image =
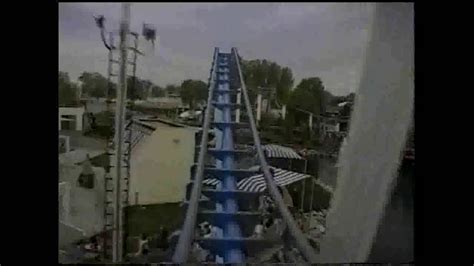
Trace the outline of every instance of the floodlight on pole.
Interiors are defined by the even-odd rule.
[[[106,31],[105,28],[105,17],[102,15],[100,15],[96,17],[94,16],[95,21],[97,26],[98,26],[101,31],[101,38],[105,46],[108,50],[114,49],[113,45],[112,43],[108,44],[107,43],[105,36]]]
[[[156,30],[153,25],[148,24],[144,23],[143,26],[142,34],[147,41],[151,41],[154,48],[154,43],[156,39]]]

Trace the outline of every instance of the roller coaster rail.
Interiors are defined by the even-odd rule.
[[[197,218],[198,205],[202,187],[205,154],[207,153],[207,145],[201,145],[198,162],[198,167],[196,172],[195,183],[192,191],[190,203],[186,215],[183,228],[179,238],[173,258],[173,262],[178,263],[183,263],[187,261],[189,251],[191,248],[192,239],[194,235],[195,225]],[[215,85],[216,66],[215,66],[219,49],[215,47],[209,85],[209,91],[203,127],[202,144],[208,143],[208,135],[210,123],[210,116],[212,108],[212,103],[213,92]]]

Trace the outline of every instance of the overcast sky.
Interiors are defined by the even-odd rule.
[[[179,83],[185,79],[200,79],[207,81],[214,46],[229,53],[231,47],[237,47],[241,56],[245,59],[267,59],[292,69],[295,79],[295,86],[303,78],[317,76],[321,78],[326,88],[336,95],[344,95],[357,89],[373,12],[374,4],[350,3],[136,3],[131,6],[131,29],[141,33],[143,22],[155,25],[159,39],[152,55],[150,46],[141,45],[141,49],[150,53],[144,58],[139,58],[138,77],[151,80],[161,86],[173,83]],[[94,22],[93,15],[105,15],[107,29],[117,30],[121,11],[119,3],[59,3],[59,69],[68,72],[73,81],[84,71],[106,74],[107,64],[107,51],[101,42],[99,31]]]

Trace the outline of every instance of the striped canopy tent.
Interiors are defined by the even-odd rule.
[[[310,175],[299,173],[278,168],[269,166],[272,171],[273,169],[273,176],[277,186],[286,186],[293,183],[310,177]],[[237,189],[250,192],[262,192],[266,190],[266,184],[265,179],[263,173],[254,176],[243,179],[237,183]],[[218,185],[220,182],[219,180],[212,178],[207,179],[203,180],[203,185],[214,186]]]
[[[268,158],[280,158],[291,159],[304,160],[294,149],[287,147],[279,145],[273,144],[269,144],[267,145],[263,145],[262,147],[265,153]]]

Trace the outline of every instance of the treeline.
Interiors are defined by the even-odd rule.
[[[267,107],[280,108],[284,105],[287,105],[289,124],[294,125],[307,120],[307,115],[299,110],[303,110],[318,115],[324,112],[328,106],[336,106],[346,98],[332,95],[329,91],[325,90],[322,80],[318,77],[311,77],[302,79],[294,88],[294,80],[292,70],[288,67],[284,67],[274,62],[265,59],[245,60],[241,58],[243,75],[244,75],[245,82],[251,96],[255,97],[257,93],[262,93],[266,99],[270,99],[270,105]]]
[[[295,87],[292,70],[277,63],[264,59],[244,60],[241,57],[242,69],[246,85],[253,103],[258,93],[262,93],[270,103],[265,111],[269,111],[269,108],[280,108],[287,104],[287,117],[291,126],[307,120],[307,115],[299,110],[303,110],[318,115],[324,112],[328,106],[335,106],[349,97],[353,98],[353,94],[346,96],[335,96],[325,89],[322,80],[318,77],[310,77],[302,79]],[[205,103],[207,96],[207,83],[201,80],[184,80],[180,85],[170,84],[163,88],[150,81],[137,78],[134,82],[132,77],[128,77],[127,98],[132,100],[145,99],[149,96],[154,97],[161,97],[171,94],[179,95],[184,103],[193,108]],[[99,98],[106,96],[108,85],[107,79],[99,73],[83,72],[80,76],[78,82],[72,82],[69,78],[68,73],[59,71],[59,105],[78,104],[79,88],[83,96]],[[111,81],[109,93],[111,98],[115,97],[117,85]],[[350,109],[344,112],[349,113]]]
[[[58,78],[59,106],[75,106],[79,105],[79,96],[84,97],[102,98],[107,96],[107,91],[110,98],[116,98],[117,84],[113,82],[108,83],[107,78],[99,73],[93,72],[83,72],[80,76],[77,82],[71,81],[67,72],[59,71]],[[144,100],[149,97],[162,97],[168,94],[180,95],[184,103],[194,108],[199,103],[206,100],[207,96],[207,85],[204,81],[198,80],[185,80],[179,85],[170,84],[163,88],[148,80],[144,80],[139,78],[128,77],[127,84],[127,98],[133,100]]]
[[[354,93],[344,96],[335,96],[326,90],[321,79],[316,76],[302,79],[298,84],[294,84],[294,80],[292,71],[289,67],[285,67],[271,61],[264,59],[245,60],[240,58],[243,74],[251,102],[255,105],[255,99],[258,93],[262,94],[264,99],[270,100],[266,110],[263,110],[260,126],[263,135],[276,142],[288,143],[297,142],[294,135],[295,130],[301,132],[301,140],[307,144],[317,142],[317,138],[312,138],[308,130],[308,114],[302,111],[310,112],[315,115],[319,115],[325,112],[329,108],[335,108],[342,102],[354,100]],[[287,112],[284,120],[266,114],[270,108],[275,108],[279,109],[284,105],[286,105]],[[351,116],[351,105],[345,105],[342,107],[338,108],[342,116]],[[279,126],[283,131],[276,135],[269,129],[271,125]]]

